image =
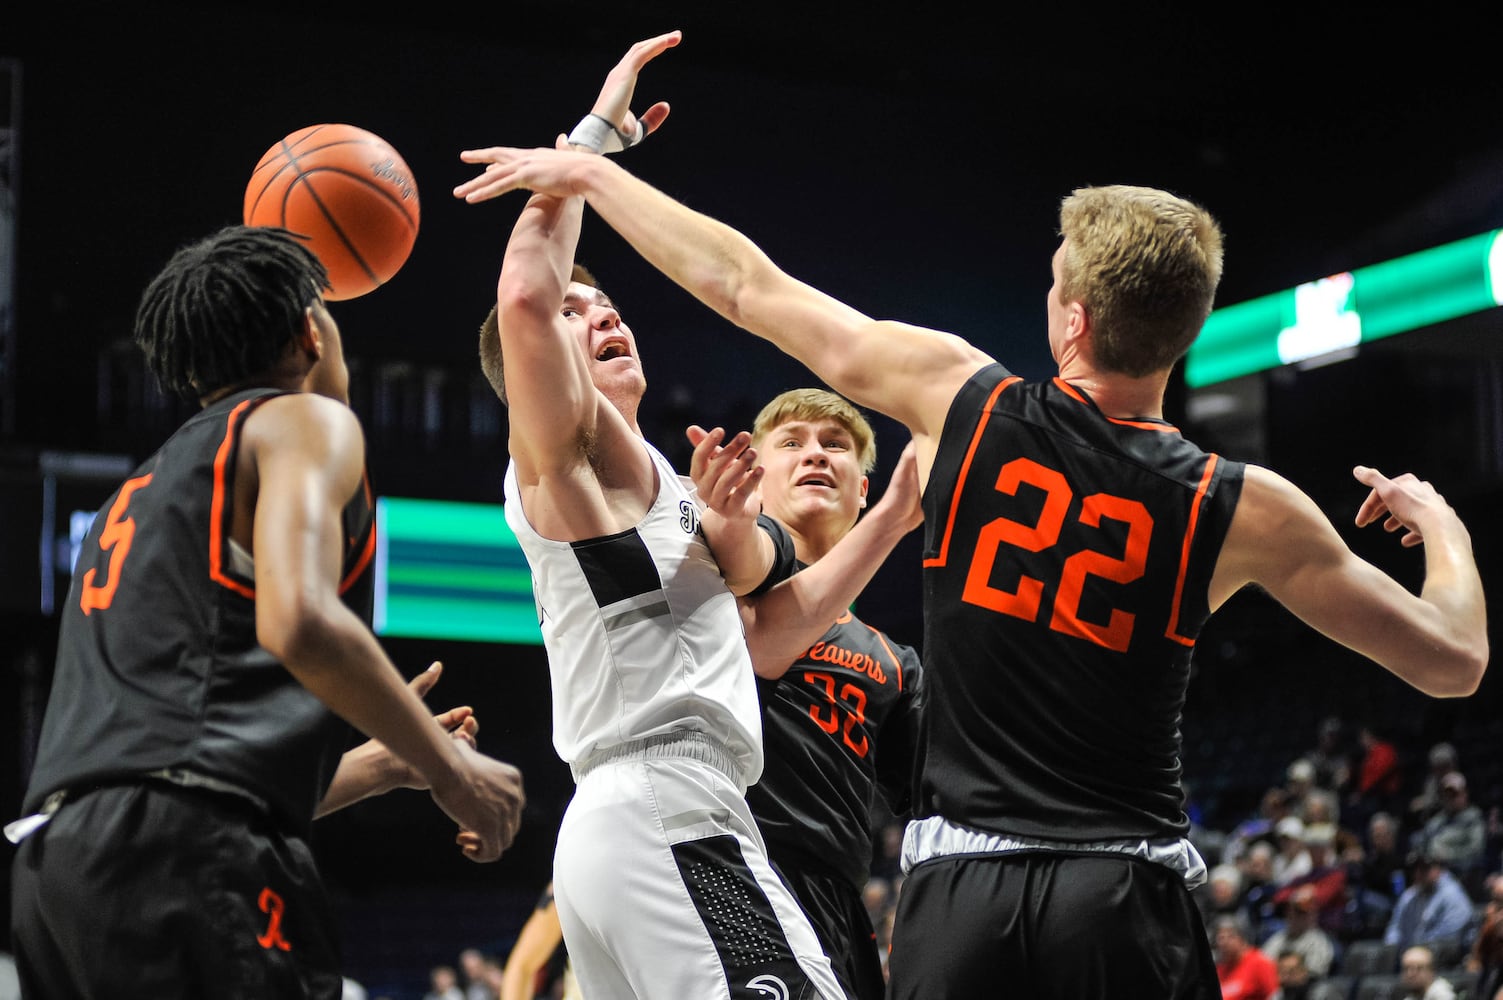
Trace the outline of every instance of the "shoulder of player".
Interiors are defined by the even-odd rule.
[[[255,451],[265,447],[284,449],[294,442],[314,451],[327,450],[336,453],[345,453],[354,447],[363,456],[364,438],[359,419],[347,405],[336,400],[311,392],[294,392],[269,398],[256,407],[246,419],[243,430],[245,444]]]

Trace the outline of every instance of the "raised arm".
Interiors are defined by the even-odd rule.
[[[900,539],[923,522],[915,444],[910,441],[901,453],[886,491],[858,523],[818,561],[759,596],[741,601],[742,617],[755,672],[761,677],[781,678],[796,659],[822,636],[860,594]]]
[[[439,806],[474,838],[463,842],[466,855],[477,861],[494,861],[511,842],[519,824],[523,798],[520,775],[515,768],[477,753],[463,741],[452,739],[435,721],[417,695],[409,689],[366,624],[339,599],[343,544],[342,509],[362,486],[364,448],[358,421],[346,406],[307,392],[269,400],[247,419],[242,453],[258,484],[253,540],[257,584],[256,621],[258,641],[324,704],[366,735],[376,738],[423,776]]]
[[[730,227],[679,203],[605,159],[563,150],[493,148],[463,152],[465,162],[487,165],[484,173],[455,189],[456,195],[474,203],[521,188],[561,196],[583,196],[594,210],[654,266],[724,318],[769,341],[805,364],[831,387],[857,403],[885,413],[905,424],[919,442],[921,475],[926,473],[931,448],[925,440],[939,435],[952,398],[964,380],[992,359],[956,336],[900,323],[877,321],[781,271],[754,243]]]
[[[567,472],[582,460],[580,442],[589,440],[607,402],[594,388],[580,335],[566,317],[564,298],[574,265],[583,209],[580,198],[536,195],[525,205],[508,242],[497,287],[497,322],[501,340],[511,432],[511,451],[526,481]],[[658,102],[637,118],[629,108],[639,72],[646,63],[679,41],[677,31],[636,43],[610,71],[590,113],[574,134],[579,142],[601,141],[600,131],[584,127],[593,121],[607,134],[644,135],[656,130],[670,113],[667,102]]]
[[[1433,488],[1408,473],[1391,480],[1372,468],[1357,467],[1353,475],[1371,490],[1356,514],[1359,527],[1381,522],[1389,533],[1403,531],[1403,545],[1424,544],[1426,579],[1417,596],[1350,550],[1314,502],[1294,485],[1266,469],[1248,465],[1241,497],[1213,578],[1211,598],[1213,609],[1247,583],[1260,585],[1298,617],[1327,636],[1372,659],[1423,693],[1439,697],[1465,696],[1475,691],[1487,666],[1489,651],[1484,595],[1467,530],[1454,511]]]

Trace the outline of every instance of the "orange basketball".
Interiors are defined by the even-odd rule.
[[[319,124],[295,131],[268,149],[254,170],[244,196],[244,223],[250,226],[282,226],[298,236],[319,258],[329,272],[331,287],[325,298],[338,301],[364,295],[390,280],[408,259],[416,239],[420,218],[418,191],[408,165],[389,143],[369,131],[347,124]]]

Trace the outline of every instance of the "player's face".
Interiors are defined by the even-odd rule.
[[[632,333],[622,320],[608,296],[598,289],[583,283],[571,282],[566,291],[561,313],[577,335],[587,358],[593,382],[602,392],[611,397],[619,393],[634,394],[639,397],[645,389],[645,380]]]
[[[757,446],[760,461],[766,470],[760,489],[765,511],[795,530],[812,518],[833,519],[848,527],[854,524],[867,494],[868,480],[860,469],[860,457],[852,435],[845,425],[832,419],[788,421],[773,428]]]

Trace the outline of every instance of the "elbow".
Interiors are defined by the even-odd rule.
[[[1485,674],[1489,659],[1489,648],[1485,639],[1479,643],[1458,650],[1447,659],[1448,667],[1429,686],[1426,693],[1438,698],[1465,698],[1476,693]]]
[[[257,639],[259,644],[291,671],[302,673],[314,668],[327,659],[328,652],[336,643],[338,627],[333,615],[326,614],[317,600],[289,601],[257,600]]]

